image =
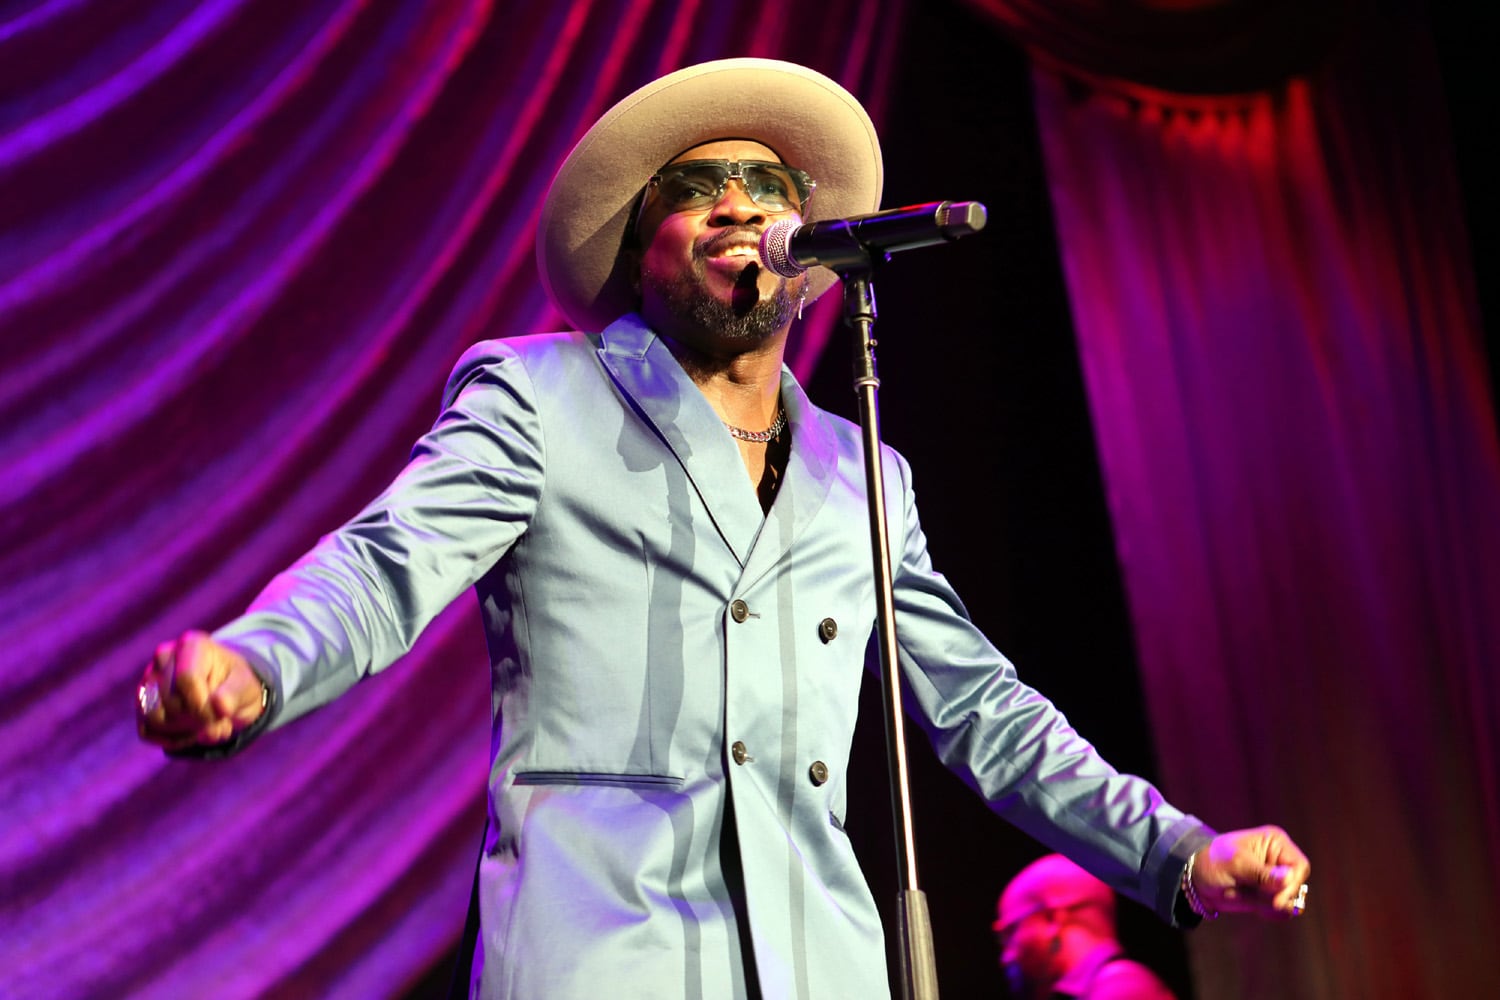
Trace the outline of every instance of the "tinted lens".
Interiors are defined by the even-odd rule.
[[[661,171],[657,185],[658,195],[668,207],[674,210],[696,209],[709,207],[721,198],[730,174],[727,162],[691,162],[667,167]]]
[[[794,210],[798,205],[795,185],[790,173],[784,168],[767,164],[747,164],[741,165],[742,181],[749,195],[754,202],[770,211],[784,212]]]
[[[785,212],[799,210],[804,199],[803,191],[811,189],[811,182],[800,172],[781,164],[757,161],[732,162],[720,160],[686,161],[663,168],[655,180],[657,194],[672,211],[707,209],[721,198],[730,178],[739,180],[753,202],[771,212]]]

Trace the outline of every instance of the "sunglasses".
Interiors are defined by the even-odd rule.
[[[802,212],[810,199],[816,184],[806,172],[779,162],[705,159],[668,164],[647,180],[646,193],[653,193],[671,212],[704,210],[713,206],[722,198],[730,180],[737,180],[753,203],[771,213]]]

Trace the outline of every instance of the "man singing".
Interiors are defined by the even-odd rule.
[[[493,738],[472,995],[498,998],[885,997],[884,943],[876,909],[843,829],[846,772],[868,637],[876,616],[858,428],[813,406],[782,361],[798,310],[838,280],[821,267],[787,280],[760,267],[757,241],[770,223],[844,217],[878,210],[883,175],[879,139],[859,102],[832,81],[799,65],[739,58],[687,68],[651,83],[607,111],[562,163],[543,205],[537,243],[540,277],[576,332],[483,342],[470,349],[450,376],[439,417],[390,488],[267,587],[245,615],[212,634],[190,633],[159,647],[140,684],[140,733],[171,751],[217,756],[324,703],[404,654],[437,613],[471,585],[480,599],[492,667]],[[901,670],[939,755],[1002,815],[1171,921],[1190,922],[1224,909],[1290,916],[1309,864],[1283,832],[1269,827],[1220,835],[1166,803],[1145,780],[1115,773],[972,625],[958,598],[929,562],[905,459],[884,453]]]

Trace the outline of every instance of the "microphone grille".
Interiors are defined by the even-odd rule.
[[[808,270],[793,259],[790,252],[791,237],[799,225],[789,220],[785,220],[773,224],[763,231],[760,242],[759,251],[762,265],[772,272],[783,277],[794,277]]]

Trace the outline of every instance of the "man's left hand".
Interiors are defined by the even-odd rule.
[[[1208,913],[1249,913],[1273,919],[1288,919],[1300,915],[1307,903],[1306,885],[1310,875],[1310,864],[1306,856],[1283,830],[1272,825],[1219,834],[1195,856],[1191,883]]]

